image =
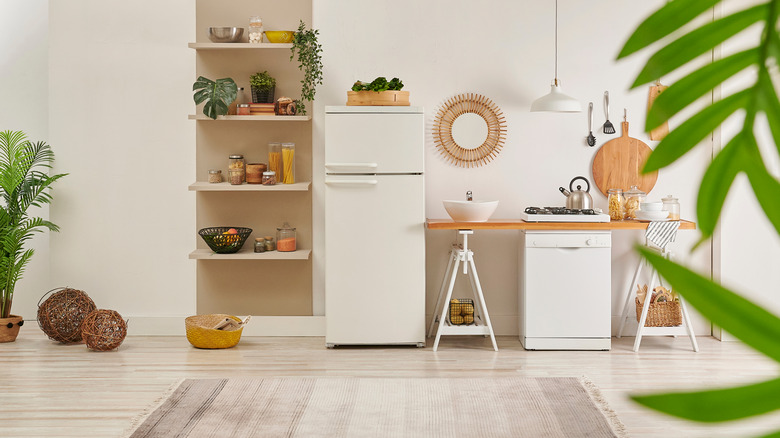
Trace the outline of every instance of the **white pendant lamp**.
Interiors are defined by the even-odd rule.
[[[556,1],[555,18],[555,76],[550,93],[537,99],[531,104],[531,112],[581,112],[582,108],[579,101],[563,93],[561,89],[557,75],[558,39],[558,2]]]

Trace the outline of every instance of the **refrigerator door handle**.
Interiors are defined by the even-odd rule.
[[[370,168],[374,169],[378,167],[378,163],[326,163],[325,166],[327,168],[343,168],[347,169],[362,168]]]
[[[348,180],[330,179],[325,181],[326,184],[333,185],[375,185],[379,182],[375,179],[371,180]]]

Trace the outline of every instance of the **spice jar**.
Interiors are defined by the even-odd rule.
[[[229,155],[230,162],[229,160],[229,171],[231,174],[231,184],[235,184],[232,177],[232,171],[235,170],[240,171],[241,183],[245,181],[245,165],[244,156],[240,154]]]
[[[262,43],[263,35],[263,24],[261,18],[257,16],[250,17],[248,37],[249,43]]]
[[[279,181],[282,181],[283,174],[282,171],[282,162],[281,143],[269,143],[269,157],[268,170],[275,172]]]
[[[262,184],[262,177],[263,173],[268,169],[265,163],[248,163],[246,166],[246,182],[250,184]]]
[[[282,173],[283,175],[281,181],[285,184],[291,184],[295,183],[295,178],[294,165],[295,161],[294,157],[295,153],[295,143],[281,143],[282,167]]]
[[[239,104],[237,110],[237,115],[250,115],[250,108],[249,104]]]
[[[632,185],[630,189],[624,193],[625,202],[624,207],[624,219],[636,219],[636,211],[640,209],[640,204],[644,201],[646,197],[646,193],[642,191],[636,185]]]
[[[290,252],[296,250],[296,229],[291,227],[286,221],[281,228],[277,228],[277,250],[281,252]]]
[[[611,220],[622,220],[624,217],[624,205],[625,201],[622,189],[608,189],[608,209]]]
[[[275,185],[276,183],[276,172],[272,171],[267,171],[262,173],[262,182],[260,182],[264,185]]]
[[[222,171],[218,169],[210,169],[208,172],[208,182],[211,183],[220,183],[223,181],[222,176]]]
[[[236,97],[230,104],[228,110],[228,115],[240,115],[238,109],[243,103],[243,99],[242,99],[244,87],[238,87]]]
[[[265,239],[265,250],[268,251],[272,251],[276,249],[276,248],[273,236],[265,236],[264,241]]]
[[[265,244],[265,239],[262,237],[258,237],[255,239],[254,248],[254,252],[257,253],[261,253],[266,251]]]
[[[663,205],[663,209],[669,212],[668,220],[680,220],[680,205],[678,199],[672,196],[671,194],[666,197],[662,198]]]

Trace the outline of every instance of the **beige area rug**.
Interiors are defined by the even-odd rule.
[[[594,385],[578,378],[530,377],[466,378],[322,378],[208,379],[189,379],[183,381],[127,435],[133,437],[306,437],[444,437],[448,438],[505,437],[625,437],[624,428],[606,405]]]

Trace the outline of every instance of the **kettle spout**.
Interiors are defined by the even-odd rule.
[[[570,196],[571,192],[563,187],[559,187],[559,191],[565,196],[567,197]]]

